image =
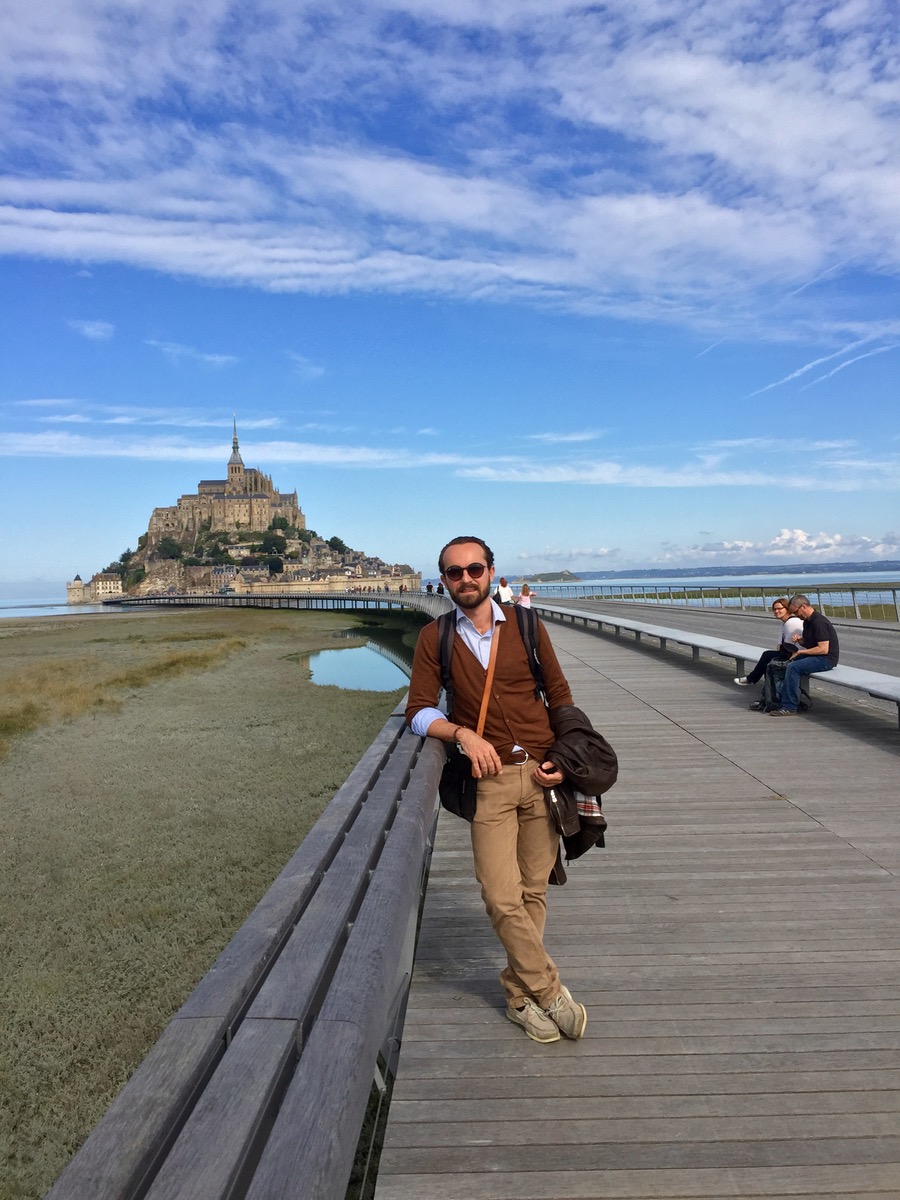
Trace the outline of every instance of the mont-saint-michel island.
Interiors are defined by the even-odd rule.
[[[354,591],[421,590],[421,575],[406,564],[390,564],[361,550],[350,549],[338,535],[325,540],[307,526],[296,492],[281,492],[263,471],[243,465],[235,422],[226,479],[200,480],[196,492],[182,495],[174,505],[153,508],[146,532],[139,537],[136,550],[126,550],[118,559],[86,581],[78,575],[66,584],[68,604],[94,603],[120,595],[147,596],[169,593],[196,594],[231,592],[235,594]]]

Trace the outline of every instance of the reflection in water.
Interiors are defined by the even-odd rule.
[[[322,651],[310,656],[309,663],[312,682],[317,685],[330,685],[353,690],[392,691],[407,685],[409,676],[397,663],[395,648],[380,647],[371,640],[367,646]]]

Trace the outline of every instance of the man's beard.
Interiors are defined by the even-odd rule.
[[[464,584],[461,580],[455,590],[451,590],[451,598],[461,609],[474,608],[481,604],[490,593],[491,582],[486,572],[483,584],[470,580]],[[467,589],[474,588],[474,590],[459,591],[463,586]]]

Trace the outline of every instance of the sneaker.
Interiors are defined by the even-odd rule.
[[[787,716],[792,717],[797,715],[796,711],[779,708],[768,711],[770,712],[766,715],[781,716]]]
[[[526,998],[521,1009],[509,1003],[506,1010],[507,1018],[522,1027],[529,1038],[537,1042],[546,1044],[560,1040],[560,1030],[554,1022],[532,999]]]
[[[559,1030],[567,1037],[574,1040],[580,1039],[585,1032],[587,1021],[587,1013],[583,1005],[574,1001],[568,989],[563,986],[560,993],[547,1009],[546,1014]]]
[[[735,677],[733,681],[736,685],[744,687],[745,686],[749,686],[749,681],[747,677]]]
[[[766,704],[762,701],[757,701],[749,704],[748,706],[750,710],[761,712],[766,712]]]

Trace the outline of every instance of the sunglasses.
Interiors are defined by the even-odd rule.
[[[452,566],[445,568],[443,573],[447,579],[453,582],[457,582],[461,580],[464,574],[468,574],[471,579],[476,580],[480,579],[486,570],[488,569],[485,563],[476,562],[470,564],[466,567]]]

